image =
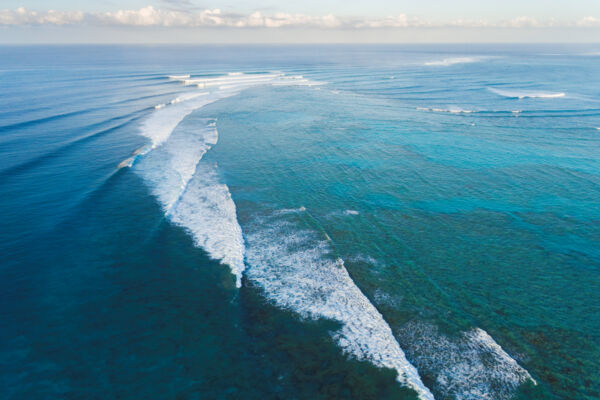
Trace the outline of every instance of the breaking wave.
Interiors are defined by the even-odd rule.
[[[205,120],[188,125],[181,123],[192,112],[212,102],[234,95],[247,88],[281,81],[287,84],[305,83],[281,74],[253,74],[234,73],[203,80],[203,86],[213,86],[217,81],[219,86],[207,91],[183,93],[169,103],[156,106],[154,112],[141,125],[140,134],[150,139],[151,144],[140,148],[130,157],[119,164],[118,168],[133,167],[142,176],[159,202],[169,220],[190,232],[196,244],[205,250],[209,256],[229,266],[236,279],[236,285],[240,288],[244,269],[244,243],[241,229],[237,220],[236,209],[227,186],[220,182],[217,167],[206,165],[200,162],[205,153],[218,142],[218,134],[214,120]],[[169,76],[171,80],[189,81],[189,75]]]
[[[484,399],[507,400],[511,398],[518,387],[528,381],[536,383],[529,373],[523,368],[507,353],[500,347],[488,333],[478,327],[455,337],[450,337],[440,333],[436,327],[430,324],[415,322],[410,322],[400,328],[398,337],[409,357],[422,374],[430,376],[434,382],[432,389],[438,393],[443,393],[445,397],[461,400],[479,400]]]
[[[377,366],[394,369],[398,374],[397,378],[400,383],[415,390],[421,399],[433,399],[433,395],[422,382],[415,367],[410,364],[383,317],[354,283],[347,271],[342,260],[334,255],[329,237],[301,227],[297,213],[275,213],[257,218],[244,227],[247,242],[246,257],[248,268],[246,277],[262,288],[266,296],[280,307],[292,310],[305,318],[316,319],[323,318],[339,322],[343,326],[331,335],[345,352],[361,360],[368,360]]]
[[[458,108],[448,108],[450,109],[437,108],[417,107],[417,110],[421,111],[434,112],[442,113],[463,114],[468,114],[477,112],[478,111],[469,110]]]
[[[555,98],[559,98],[567,96],[564,92],[534,92],[514,90],[505,90],[493,88],[489,88],[490,91],[501,96],[509,98],[521,99],[530,98],[548,98],[546,99]]]
[[[449,66],[458,64],[473,63],[482,61],[482,57],[454,57],[452,58],[446,58],[442,60],[430,61],[423,64],[426,66]]]

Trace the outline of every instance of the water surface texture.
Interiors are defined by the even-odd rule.
[[[0,397],[6,399],[64,398],[249,399],[598,399],[600,390],[600,60],[597,46],[464,46],[312,46],[0,47],[0,56],[0,338]]]

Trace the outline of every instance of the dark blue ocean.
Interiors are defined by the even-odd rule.
[[[0,46],[0,399],[446,399],[463,400],[600,399],[600,45],[449,45],[337,46]]]

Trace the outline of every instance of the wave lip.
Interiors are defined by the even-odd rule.
[[[494,93],[504,97],[516,99],[535,98],[544,98],[548,99],[555,98],[561,98],[566,96],[566,93],[562,92],[532,92],[516,90],[506,90],[493,88],[489,88],[490,91]]]
[[[458,64],[473,63],[482,61],[482,57],[453,57],[451,58],[446,58],[442,60],[431,61],[423,63],[426,66],[450,66]]]
[[[275,213],[266,217],[259,217],[244,228],[247,243],[246,256],[248,267],[246,277],[263,288],[266,296],[278,306],[294,311],[304,318],[313,319],[327,319],[337,321],[343,326],[332,335],[344,352],[361,360],[367,360],[379,367],[397,370],[399,383],[416,391],[421,400],[433,400],[433,395],[422,382],[415,367],[408,361],[384,318],[355,284],[348,273],[342,260],[334,256],[329,240],[321,238],[314,232],[302,229],[294,220],[294,214]]]

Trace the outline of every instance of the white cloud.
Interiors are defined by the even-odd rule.
[[[41,12],[32,11],[21,7],[15,10],[0,10],[0,25],[42,25],[46,24],[57,25],[63,25],[80,23],[84,20],[85,14],[80,11],[58,11],[52,10]]]
[[[589,16],[578,21],[557,23],[554,19],[540,20],[525,16],[520,16],[507,21],[467,20],[460,19],[452,21],[438,22],[421,19],[403,14],[378,18],[351,18],[331,15],[313,16],[302,14],[279,13],[265,15],[257,11],[249,14],[224,13],[219,9],[207,9],[200,11],[193,11],[181,9],[162,9],[149,6],[136,10],[120,10],[115,12],[93,13],[86,13],[79,11],[32,11],[22,7],[15,10],[0,10],[0,25],[108,25],[142,27],[215,27],[246,28],[270,28],[305,27],[327,29],[343,28],[348,29],[387,29],[436,27],[477,28],[536,28],[559,27],[600,27],[600,19]]]
[[[592,16],[588,16],[583,18],[577,22],[577,25],[581,27],[600,27],[600,18],[596,18]]]

